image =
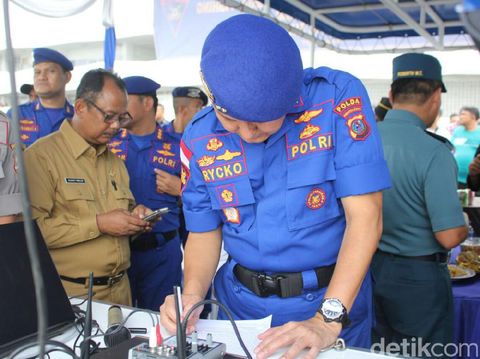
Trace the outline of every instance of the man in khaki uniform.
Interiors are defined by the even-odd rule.
[[[21,204],[21,196],[19,188],[18,177],[16,169],[15,157],[12,132],[10,121],[4,113],[0,111],[0,224],[4,224],[14,222],[17,214],[21,213],[22,209]]]
[[[130,305],[132,300],[126,270],[130,264],[130,254],[128,236],[151,230],[150,224],[140,218],[152,211],[140,205],[130,212],[134,205],[134,199],[129,189],[129,179],[124,163],[107,149],[106,145],[119,129],[130,121],[131,117],[127,110],[127,96],[123,81],[114,74],[100,69],[87,72],[82,79],[77,90],[73,118],[63,123],[58,131],[37,141],[25,153],[26,164],[33,216],[39,225],[68,295],[83,295],[87,292],[89,271],[94,273],[94,298],[116,303]]]

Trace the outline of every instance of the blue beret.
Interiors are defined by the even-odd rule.
[[[39,63],[46,62],[51,62],[59,64],[64,70],[69,71],[73,71],[73,65],[71,61],[58,51],[52,49],[46,48],[34,48],[33,51],[34,62],[32,63],[35,65]]]
[[[154,81],[146,77],[140,76],[131,76],[122,79],[125,83],[128,94],[143,94],[157,92],[155,91],[161,87],[161,85]]]
[[[201,62],[202,79],[214,107],[219,111],[238,120],[257,122],[264,122],[277,119],[287,114],[300,96],[303,77],[303,67],[299,49],[287,31],[273,22],[264,18],[252,15],[242,14],[230,18],[217,25],[206,38],[202,51]]]
[[[399,56],[393,59],[393,82],[400,79],[410,78],[411,79],[436,80],[442,82],[442,92],[446,92],[446,89],[442,79],[441,65],[435,57],[429,55],[417,53],[408,53]]]
[[[195,87],[176,87],[172,92],[172,96],[175,97],[184,97],[196,99],[200,99],[202,101],[203,105],[203,106],[207,105],[208,101],[207,95],[199,88]]]

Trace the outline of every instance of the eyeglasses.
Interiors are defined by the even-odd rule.
[[[132,117],[129,112],[127,112],[119,114],[110,114],[101,109],[101,108],[92,101],[87,99],[84,99],[87,103],[91,105],[101,113],[104,117],[104,122],[110,125],[118,120],[120,128],[121,127],[123,127],[131,121],[132,121]]]

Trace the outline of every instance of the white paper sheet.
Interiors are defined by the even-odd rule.
[[[198,337],[205,340],[207,333],[211,333],[213,337],[213,341],[221,342],[226,344],[227,352],[234,355],[245,356],[245,354],[238,341],[230,321],[226,320],[202,320],[202,319],[197,322],[195,326],[198,333]],[[256,337],[261,333],[270,328],[272,316],[270,316],[257,320],[237,320],[235,321],[245,345],[249,350],[253,350],[261,341]],[[252,353],[250,353],[254,357],[256,356]]]

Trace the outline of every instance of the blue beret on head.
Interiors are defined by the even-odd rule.
[[[252,15],[243,14],[231,17],[215,27],[208,36],[203,46],[201,60],[201,70],[207,93],[211,99],[214,107],[219,111],[238,120],[257,122],[264,122],[277,119],[287,114],[300,96],[303,77],[303,67],[299,49],[287,31],[273,22],[264,18]]]
[[[174,98],[177,97],[185,97],[195,99],[200,99],[202,102],[203,106],[207,105],[208,101],[207,95],[199,88],[195,87],[189,87],[191,86],[187,87],[177,87],[172,91],[172,95]]]
[[[406,53],[393,59],[393,82],[400,79],[404,79],[408,78],[412,79],[429,80],[436,80],[441,82],[442,86],[442,92],[447,92],[442,79],[442,72],[440,62],[434,57],[429,55],[418,53]]]
[[[154,81],[146,77],[140,76],[131,76],[122,79],[125,83],[128,94],[143,94],[157,92],[155,91],[161,87],[161,85]]]
[[[33,51],[34,62],[32,63],[35,65],[39,63],[46,62],[51,62],[59,64],[64,70],[69,71],[73,71],[73,65],[71,61],[58,51],[52,49],[46,48],[34,48]]]

